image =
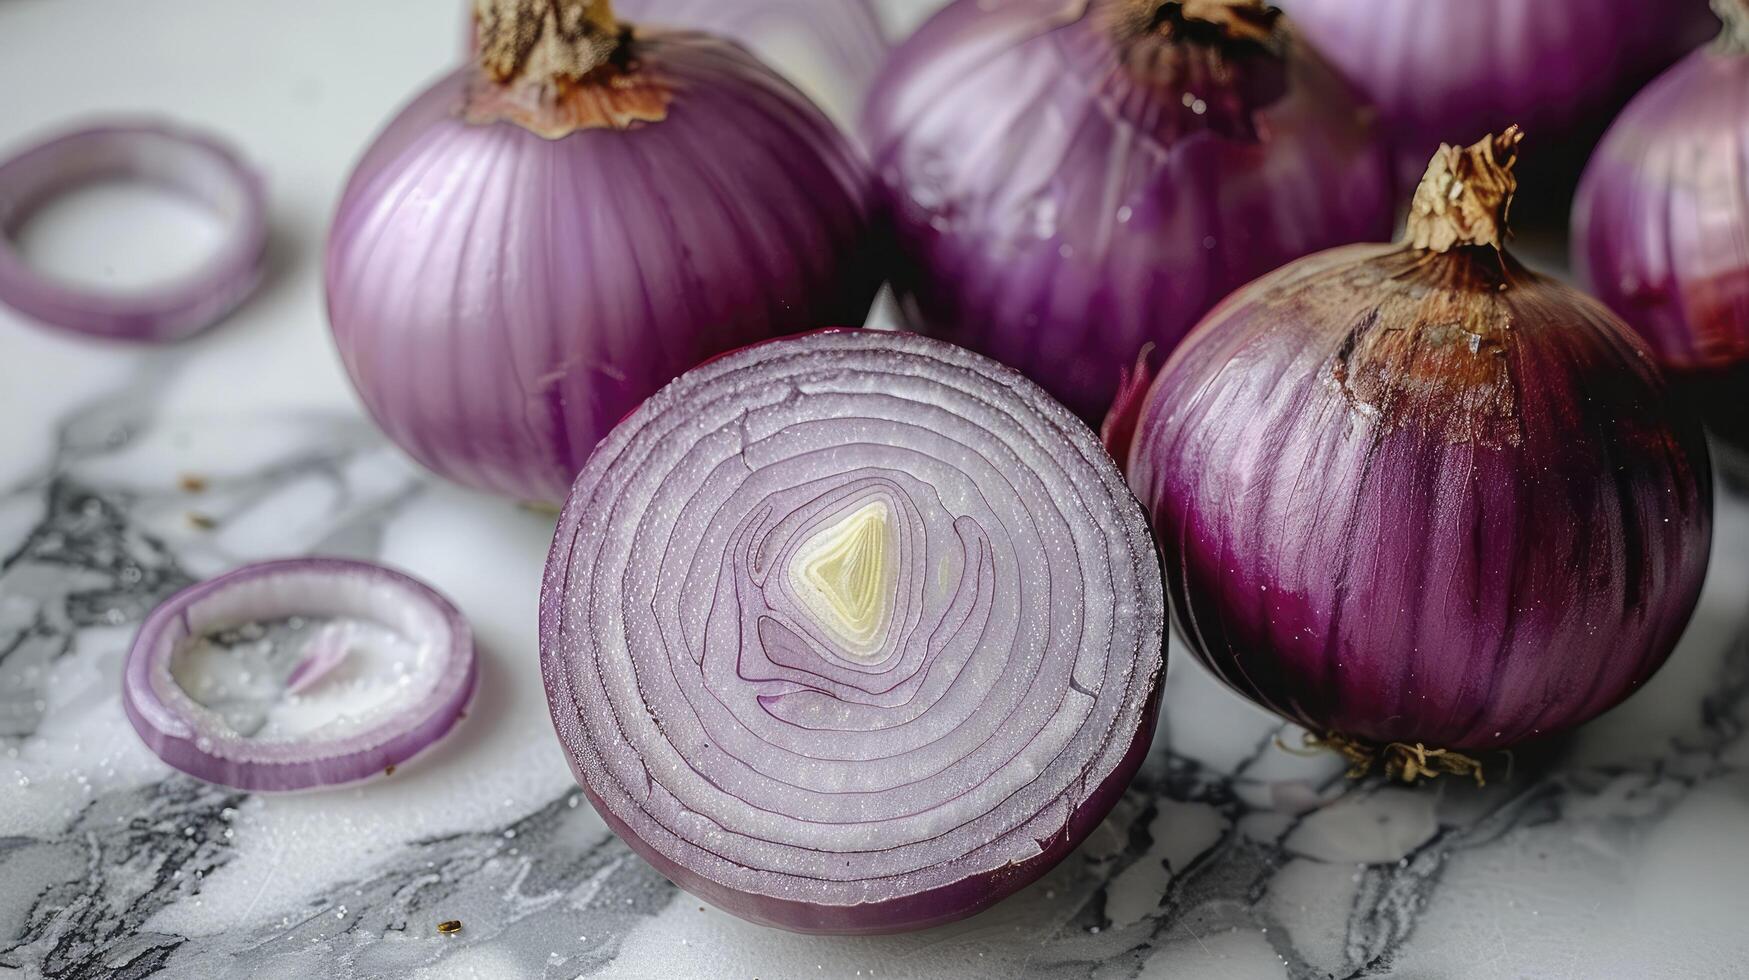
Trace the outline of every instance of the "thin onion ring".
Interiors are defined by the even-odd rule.
[[[267,202],[262,178],[218,139],[173,124],[145,121],[117,121],[58,135],[28,148],[0,164],[0,301],[37,321],[82,334],[121,341],[156,342],[178,340],[202,331],[227,316],[257,287],[263,275],[267,245]],[[26,263],[10,236],[33,211],[60,193],[91,183],[111,179],[134,180],[178,191],[213,209],[229,227],[224,240],[196,271],[125,294],[75,286],[45,276]]]
[[[133,726],[147,745],[169,765],[200,779],[251,791],[289,791],[356,781],[408,760],[448,732],[461,718],[478,684],[478,663],[471,628],[456,608],[438,592],[404,574],[365,562],[308,557],[247,566],[184,589],[163,602],[143,623],[124,662],[123,705]],[[258,743],[215,727],[209,713],[180,689],[170,672],[171,659],[185,641],[213,630],[261,619],[343,613],[375,620],[404,634],[423,633],[436,650],[432,685],[415,704],[346,737],[319,741]]]

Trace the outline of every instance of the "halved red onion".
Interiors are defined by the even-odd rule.
[[[696,895],[756,922],[807,932],[880,933],[943,923],[978,911],[1034,880],[1086,838],[1129,783],[1150,744],[1163,665],[1163,595],[1158,563],[1142,513],[1092,432],[1029,380],[978,355],[916,335],[833,330],[758,345],[698,367],[659,393],[604,440],[578,479],[559,525],[542,595],[542,664],[555,724],[578,779],[606,821],[659,870]]]
[[[152,750],[173,767],[210,782],[256,791],[296,790],[359,780],[409,759],[449,731],[461,717],[478,683],[477,657],[470,626],[449,601],[419,581],[377,565],[334,559],[296,559],[248,566],[185,589],[161,604],[142,625],[125,664],[123,704],[136,730]]]
[[[56,136],[0,164],[0,301],[43,323],[85,334],[124,341],[172,341],[195,334],[230,314],[258,285],[264,269],[267,239],[266,198],[262,179],[216,138],[163,122],[125,120]],[[197,271],[149,289],[119,293],[78,287],[46,277],[31,267],[16,250],[10,237],[36,209],[54,196],[83,185],[113,179],[140,181],[181,193],[215,211],[230,228],[223,242]]]

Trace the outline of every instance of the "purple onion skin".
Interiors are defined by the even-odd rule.
[[[1695,52],[1641,93],[1619,117],[1592,159],[1578,193],[1573,218],[1573,265],[1583,284],[1645,336],[1664,366],[1682,373],[1707,373],[1749,367],[1749,169],[1749,54],[1721,46]],[[1749,392],[1739,392],[1739,412],[1749,401]]]
[[[1511,125],[1520,125],[1540,144],[1555,148],[1574,141],[1588,148],[1616,109],[1646,81],[1719,31],[1705,0],[1279,0],[1304,34],[1377,106],[1398,160],[1398,184],[1406,196],[1416,187],[1428,159],[1442,142],[1464,144]]]
[[[698,34],[649,31],[638,35],[636,59],[672,89],[665,119],[624,129],[595,127],[550,140],[511,123],[472,124],[459,116],[472,68],[445,77],[390,122],[351,177],[334,223],[327,258],[328,311],[342,358],[368,409],[389,436],[427,467],[460,483],[526,501],[558,502],[600,437],[666,382],[709,356],[800,329],[864,322],[883,274],[869,247],[866,165],[847,138],[804,96],[737,46]]]
[[[868,0],[636,0],[621,0],[614,5],[617,12],[635,23],[670,24],[720,33],[746,44],[773,64],[782,65],[784,54],[792,50],[796,37],[805,36],[813,53],[831,68],[833,85],[842,86],[854,101],[862,98],[889,50],[878,16]]]
[[[1166,366],[1149,394],[1130,456],[1129,480],[1153,518],[1178,630],[1195,653],[1236,691],[1317,734],[1463,750],[1491,750],[1579,725],[1629,696],[1665,662],[1693,612],[1708,565],[1712,523],[1710,461],[1699,425],[1667,399],[1664,383],[1645,345],[1601,305],[1502,256],[1428,255],[1397,246],[1354,246],[1305,259],[1239,291],[1204,322]]]
[[[1103,0],[1075,16],[1062,2],[956,0],[898,47],[876,84],[861,127],[875,163],[877,190],[903,256],[894,284],[911,326],[984,353],[1024,371],[1084,419],[1096,419],[1109,407],[1121,373],[1148,342],[1167,352],[1229,291],[1289,260],[1335,245],[1388,238],[1394,216],[1388,158],[1362,118],[1357,96],[1309,49],[1289,41],[1285,60],[1261,53],[1234,59],[1218,72],[1193,62],[1176,83],[1149,82],[1122,65],[1101,15]]]
[[[828,83],[814,90],[824,107],[836,112],[845,108],[840,101],[848,102],[850,110],[860,103],[889,49],[878,15],[868,0],[635,0],[618,0],[613,5],[614,12],[633,24],[682,28],[720,35],[745,45],[766,62],[782,70],[801,51],[818,58],[832,70],[830,79],[813,79]],[[473,52],[477,41],[473,0],[466,0],[466,51]],[[803,36],[808,42],[805,47],[795,44]]]

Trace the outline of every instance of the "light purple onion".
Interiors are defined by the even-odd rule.
[[[257,286],[264,271],[267,240],[266,196],[261,178],[218,139],[168,122],[121,120],[57,135],[0,164],[0,302],[48,325],[114,341],[163,342],[183,339],[211,326],[233,311]],[[226,227],[223,241],[199,269],[154,287],[122,293],[79,287],[49,278],[33,269],[15,249],[11,237],[46,201],[73,188],[105,180],[126,180],[152,184],[185,196],[215,212]]]
[[[847,119],[851,117],[887,55],[888,46],[879,19],[868,0],[621,0],[618,6],[624,16],[639,24],[693,28],[725,36],[745,44],[759,57],[814,94],[824,106]]]
[[[1573,266],[1588,288],[1641,332],[1667,367],[1687,374],[1749,367],[1749,118],[1749,8],[1736,7],[1743,29],[1720,43],[1694,53],[1635,98],[1612,127],[1589,164],[1576,201],[1573,219]],[[1749,416],[1749,389],[1738,388],[1736,408]]]
[[[1091,431],[1019,374],[942,342],[909,334],[836,330],[762,344],[696,368],[650,400],[603,442],[578,480],[559,524],[542,592],[541,661],[555,724],[578,779],[607,823],[659,870],[696,895],[753,921],[805,932],[884,933],[942,923],[974,913],[1035,880],[1091,833],[1131,780],[1151,741],[1163,664],[1164,605],[1156,556],[1141,512]]]
[[[1165,367],[1146,399],[1129,456],[1129,480],[1152,515],[1179,632],[1200,658],[1239,693],[1339,744],[1487,751],[1570,728],[1610,708],[1644,684],[1669,656],[1695,607],[1708,564],[1712,522],[1710,459],[1698,424],[1673,403],[1646,346],[1601,305],[1499,252],[1505,200],[1482,201],[1479,188],[1498,188],[1499,170],[1465,164],[1429,176],[1411,219],[1412,231],[1450,220],[1456,239],[1420,235],[1400,245],[1341,248],[1296,262],[1238,292],[1202,323]]]
[[[1639,86],[1719,30],[1705,0],[1278,0],[1290,18],[1378,106],[1384,128],[1397,152],[1399,186],[1407,196],[1419,181],[1426,161],[1442,143],[1467,143],[1517,124],[1547,149],[1541,156],[1552,163],[1564,148],[1580,159],[1612,114]]]
[[[905,260],[893,283],[913,326],[1017,366],[1084,418],[1098,418],[1109,406],[1121,372],[1148,342],[1167,352],[1227,292],[1289,260],[1336,244],[1388,238],[1394,214],[1387,159],[1364,122],[1356,93],[1258,4],[1230,3],[1263,39],[1225,36],[1210,22],[1183,20],[1181,4],[1156,0],[1019,0],[1001,4],[956,0],[896,49],[866,108],[863,129]],[[1157,15],[1180,27],[1126,34],[1127,17]]]
[[[476,121],[487,84],[472,66],[441,80],[392,121],[361,162],[343,197],[330,239],[327,266],[329,313],[342,357],[369,410],[390,437],[431,469],[467,485],[530,501],[560,501],[594,445],[616,422],[673,377],[707,357],[768,337],[810,328],[863,323],[883,273],[869,246],[864,164],[847,139],[802,95],[735,45],[694,33],[641,32],[620,53],[632,68],[606,74],[597,91],[655,97],[661,118],[579,128],[550,139],[510,120]]]
[[[386,772],[436,742],[459,721],[478,684],[478,666],[471,628],[450,602],[424,584],[378,565],[331,559],[298,559],[247,566],[182,590],[161,604],[140,627],[123,669],[123,705],[140,738],[169,765],[203,780],[252,791],[290,791],[350,782]],[[393,693],[379,703],[359,706],[308,731],[267,733],[239,731],[219,707],[204,702],[177,679],[177,659],[193,644],[226,631],[259,630],[262,623],[313,621],[336,618],[340,628],[322,628],[302,638],[293,658],[263,655],[291,666],[281,682],[285,695],[308,697],[316,685],[344,683],[335,675],[364,656],[348,647],[358,642],[347,633],[347,620],[362,622],[398,635],[420,652],[406,669],[376,679]],[[243,675],[248,687],[272,684],[271,678]],[[259,631],[248,636],[249,643],[275,643],[273,637]]]

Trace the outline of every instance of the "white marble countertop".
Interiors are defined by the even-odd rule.
[[[1298,758],[1275,745],[1295,734],[1228,694],[1175,648],[1160,740],[1136,785],[1095,838],[1043,881],[990,912],[952,927],[885,939],[804,938],[752,927],[680,893],[619,843],[581,799],[553,737],[536,666],[536,599],[551,519],[429,479],[382,440],[359,412],[328,339],[320,298],[320,241],[344,176],[378,124],[454,54],[460,32],[447,0],[247,4],[207,1],[4,0],[0,8],[0,146],[11,146],[87,113],[162,112],[223,132],[269,175],[273,204],[273,271],[262,292],[217,332],[168,350],[127,349],[61,337],[0,309],[0,905],[0,978],[458,977],[1017,978],[1559,978],[1668,980],[1749,976],[1749,639],[1749,502],[1723,500],[1713,576],[1692,632],[1667,669],[1625,706],[1568,738],[1519,753],[1513,774],[1482,790],[1455,781],[1417,791],[1346,782],[1330,760]],[[356,789],[273,797],[230,792],[174,774],[140,744],[119,708],[119,660],[142,613],[175,587],[246,561],[308,553],[365,556],[409,569],[451,595],[477,626],[484,660],[481,700],[453,738],[395,773]],[[208,482],[198,495],[178,486],[186,473]],[[465,923],[454,937],[435,933],[446,918]]]

